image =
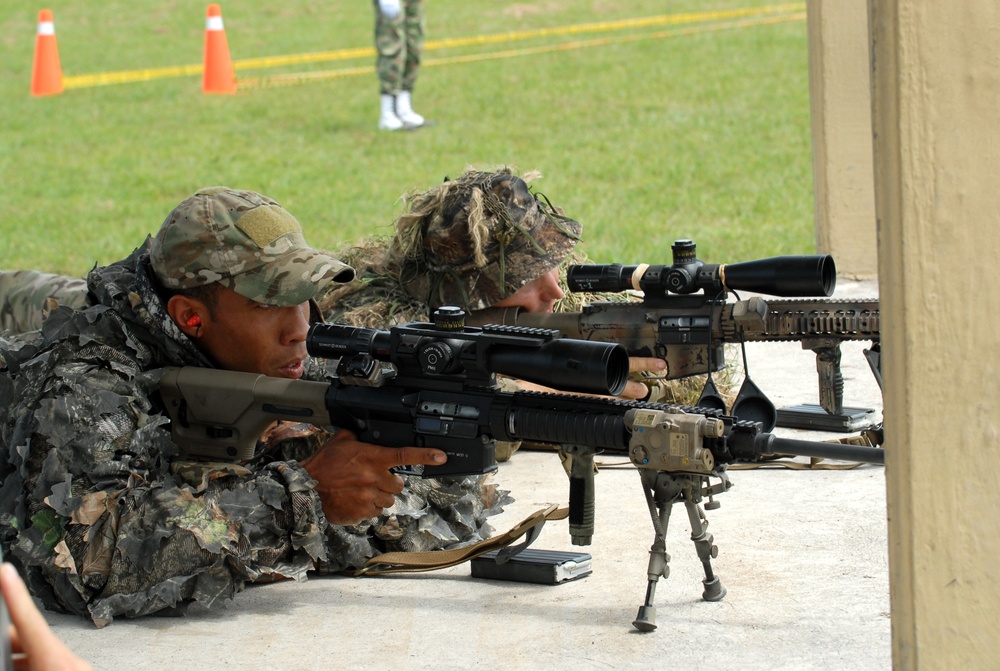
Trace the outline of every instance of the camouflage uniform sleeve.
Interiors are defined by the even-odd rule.
[[[46,315],[57,305],[63,305],[71,307],[81,307],[87,303],[87,285],[84,279],[39,272],[32,270],[22,270],[8,271],[0,270],[0,332],[5,331],[16,334],[40,329]]]
[[[118,615],[138,616],[158,611],[181,610],[192,601],[210,607],[241,590],[246,581],[299,578],[326,556],[322,505],[305,470],[294,461],[276,461],[252,470],[233,464],[172,463],[177,451],[166,428],[167,418],[153,407],[148,393],[157,375],[136,372],[106,352],[91,360],[55,351],[36,359],[15,377],[0,376],[0,404],[14,410],[2,429],[0,464],[7,474],[0,497],[3,540],[27,573],[33,590],[49,608],[85,615],[102,627]]]

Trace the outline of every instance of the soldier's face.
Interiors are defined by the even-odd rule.
[[[260,373],[270,376],[297,379],[303,374],[303,364],[307,357],[306,344],[310,312],[308,302],[292,307],[277,307],[264,305],[248,299],[227,288],[220,287],[215,308],[201,314],[202,324],[195,342],[222,368],[235,371]]]
[[[556,302],[565,295],[559,284],[559,268],[553,268],[552,270],[521,287],[518,291],[499,302],[494,307],[519,307],[528,312],[552,312]]]

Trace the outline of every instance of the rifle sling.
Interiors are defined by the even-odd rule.
[[[790,461],[786,461],[780,457],[766,460],[762,462],[731,464],[727,470],[746,470],[776,468],[783,468],[793,470],[850,470],[866,464],[853,462],[849,463],[829,463],[820,457],[811,457],[809,463]]]
[[[403,573],[422,572],[455,566],[492,550],[502,548],[497,559],[498,563],[503,563],[527,547],[536,539],[546,520],[560,520],[568,517],[568,508],[560,508],[553,504],[534,513],[503,534],[489,538],[469,546],[459,548],[421,552],[390,552],[373,557],[361,568],[356,570],[352,575],[357,576],[367,575],[374,576],[391,573]],[[527,536],[521,544],[515,546],[511,544],[523,536]]]

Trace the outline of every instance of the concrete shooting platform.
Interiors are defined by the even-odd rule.
[[[792,470],[776,468],[731,471],[732,489],[716,498],[722,507],[706,512],[719,554],[712,566],[729,593],[718,603],[701,600],[703,575],[683,505],[674,505],[667,538],[671,575],[656,586],[657,630],[642,634],[631,625],[646,596],[648,552],[654,531],[636,470],[603,467],[596,477],[596,519],[593,545],[572,547],[565,521],[547,523],[533,548],[588,551],[593,557],[593,573],[585,578],[553,586],[473,579],[468,564],[430,573],[359,578],[340,577],[249,587],[221,610],[192,612],[182,617],[121,618],[102,630],[76,617],[45,613],[57,634],[97,669],[384,669],[392,671],[470,669],[796,669],[891,669],[891,646],[884,468],[865,464],[850,470]],[[549,503],[567,504],[568,481],[554,452],[519,452],[501,466],[495,480],[517,500],[491,522],[500,533]],[[749,375],[778,407],[818,402],[815,356],[797,343],[748,343]],[[875,408],[881,419],[882,396],[862,352],[869,342],[843,344],[844,405]],[[877,283],[840,280],[835,297],[878,298]],[[778,428],[777,435],[818,441],[847,435]]]

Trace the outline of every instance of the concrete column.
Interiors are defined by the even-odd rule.
[[[815,219],[818,252],[833,254],[839,275],[844,277],[873,278],[877,272],[876,233],[872,157],[869,39],[867,4],[858,0],[808,0],[807,19],[814,179]]]
[[[1000,251],[1000,4],[993,0],[968,0],[958,3],[921,0],[870,0],[873,54],[873,128],[875,132],[875,174],[884,355],[887,494],[894,667],[898,669],[995,669],[1000,662],[1000,531],[1000,362],[1000,297],[997,264]]]

